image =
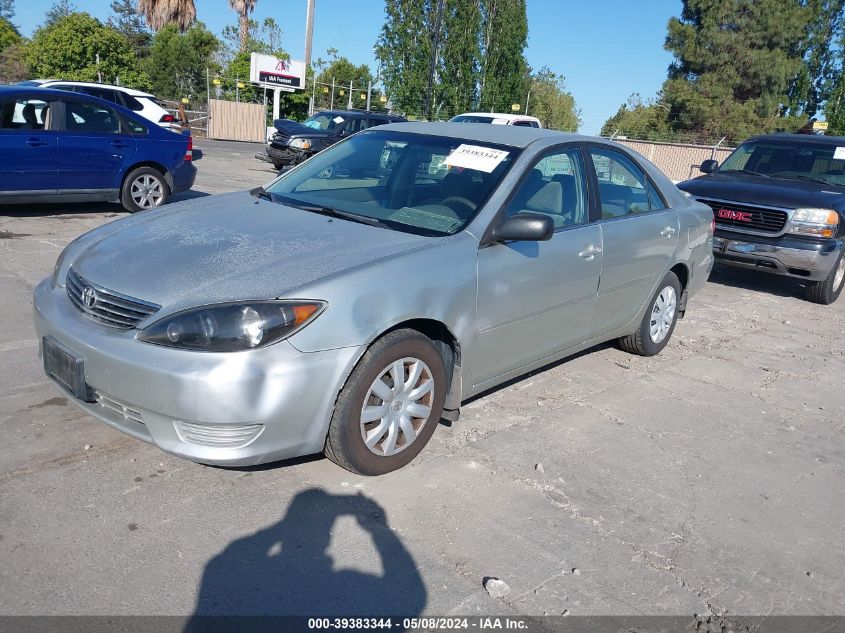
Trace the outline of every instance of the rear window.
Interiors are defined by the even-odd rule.
[[[124,103],[125,107],[133,111],[142,111],[144,107],[143,103],[139,99],[132,96],[126,93],[120,93]]]

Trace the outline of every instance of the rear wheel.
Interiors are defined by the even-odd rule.
[[[806,297],[809,301],[825,305],[828,305],[836,301],[845,286],[845,252],[843,252],[826,279],[821,281],[816,281],[808,283],[806,289]]]
[[[325,445],[325,455],[343,468],[362,475],[381,475],[400,468],[414,459],[429,441],[441,417],[446,393],[446,372],[442,356],[429,339],[417,331],[404,329],[389,333],[374,343],[355,368],[338,397]]]
[[[169,197],[170,191],[162,173],[152,167],[140,167],[131,171],[125,179],[121,191],[121,202],[124,209],[131,213],[157,207],[165,203]]]
[[[678,317],[678,304],[681,294],[681,286],[677,277],[673,272],[669,272],[664,278],[652,299],[640,325],[636,332],[619,340],[620,347],[627,352],[643,356],[652,356],[658,354],[667,344],[674,330]]]

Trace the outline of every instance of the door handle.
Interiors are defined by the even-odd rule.
[[[602,249],[592,244],[588,244],[578,255],[584,259],[590,261],[594,259],[596,255],[601,253]]]
[[[666,226],[660,233],[661,236],[666,237],[671,237],[677,232],[675,228],[670,226]]]
[[[26,140],[27,144],[34,147],[40,146],[44,146],[48,144],[49,141],[36,137]]]
[[[113,142],[112,140],[112,145],[115,147],[121,148],[125,148],[129,146],[128,142],[118,140],[114,140]]]

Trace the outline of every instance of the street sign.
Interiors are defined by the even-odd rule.
[[[281,88],[289,91],[304,89],[305,79],[305,62],[294,60],[284,60],[273,56],[256,53],[252,53],[250,59],[250,81],[269,87]]]
[[[515,103],[511,105],[511,110],[515,112],[520,110],[520,104]]]

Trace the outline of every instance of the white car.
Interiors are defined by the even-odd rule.
[[[543,127],[540,121],[535,117],[524,115],[500,113],[495,113],[473,112],[471,113],[463,113],[452,118],[449,122],[478,123],[484,123],[500,125],[508,125],[539,128]]]
[[[154,95],[125,87],[98,83],[61,80],[31,80],[19,83],[19,85],[24,85],[67,90],[86,94],[104,99],[125,107],[135,112],[140,116],[165,128],[176,130],[182,130],[176,118],[161,106]]]

